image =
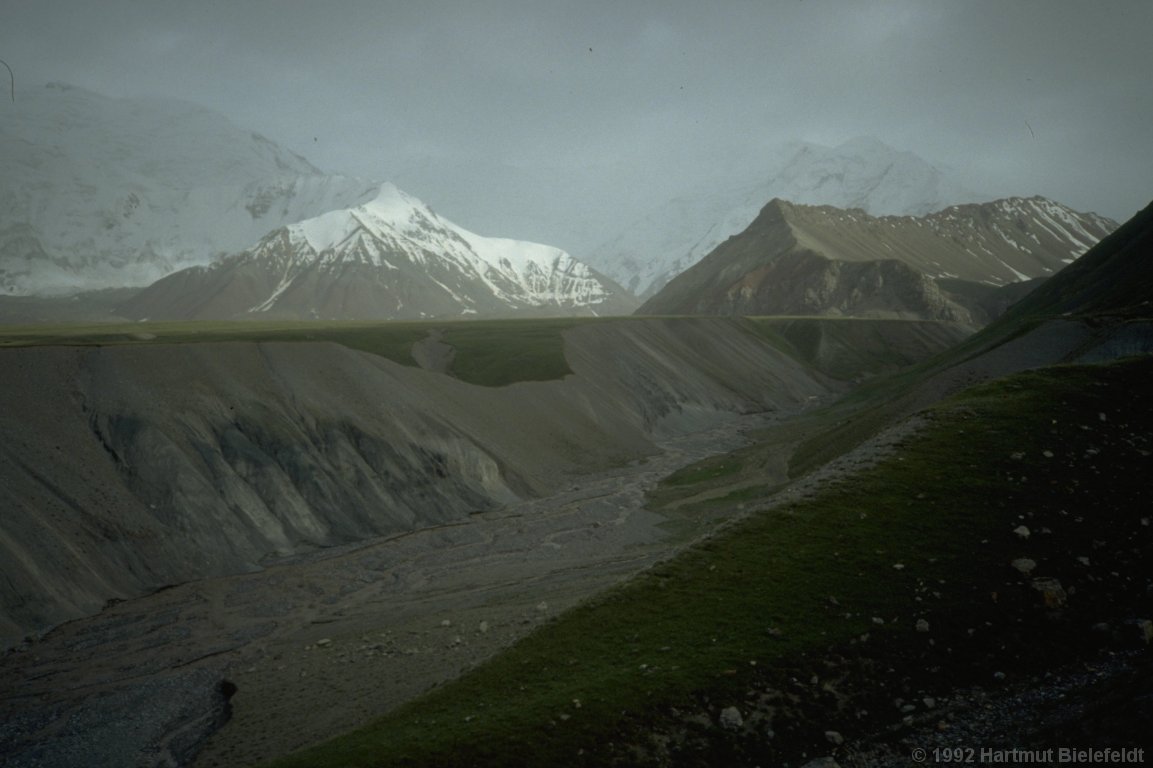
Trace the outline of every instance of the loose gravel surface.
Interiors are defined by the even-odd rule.
[[[644,491],[680,466],[744,445],[746,430],[766,427],[773,415],[744,416],[703,432],[664,441],[661,454],[630,466],[580,479],[563,492],[450,524],[297,557],[270,565],[260,572],[183,584],[139,599],[111,605],[97,616],[69,623],[6,654],[0,661],[0,759],[12,767],[160,765],[243,766],[269,759],[356,726],[459,675],[579,601],[674,553],[687,539],[669,519],[644,509]]]
[[[836,760],[844,768],[906,768],[914,764],[1025,764],[1035,766],[1079,765],[1096,763],[1115,764],[1122,760],[1077,759],[1088,749],[1114,749],[1127,751],[1133,763],[1153,759],[1153,734],[1147,731],[1153,715],[1153,666],[1145,652],[1107,654],[1092,662],[1075,664],[1011,685],[990,684],[954,691],[949,696],[917,702],[921,714],[903,719],[895,718],[890,727],[871,739],[846,745]],[[1144,746],[1132,747],[1133,736],[1146,730]]]

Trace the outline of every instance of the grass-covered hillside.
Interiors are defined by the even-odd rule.
[[[1147,476],[1153,454],[1153,403],[1141,394],[1153,370],[1153,360],[1142,358],[1101,366],[1062,366],[1018,375],[968,390],[926,411],[923,426],[880,463],[814,496],[755,513],[619,589],[561,617],[485,666],[356,732],[277,762],[276,766],[757,765],[803,762],[802,755],[837,754],[837,743],[925,714],[924,698],[945,697],[956,684],[1001,685],[1066,661],[1090,656],[1101,646],[1140,646],[1147,630],[1148,559],[1153,552]],[[727,471],[674,477],[673,484],[722,483]],[[677,515],[715,515],[723,499],[678,508]]]

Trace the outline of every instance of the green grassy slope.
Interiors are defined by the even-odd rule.
[[[1123,621],[1136,615],[1151,581],[1145,564],[1153,549],[1145,477],[1153,448],[1153,401],[1139,395],[1153,371],[1153,360],[1141,359],[1096,367],[1054,367],[975,388],[930,409],[928,426],[876,467],[813,498],[751,517],[592,603],[564,615],[486,666],[356,732],[277,762],[275,766],[382,766],[741,765],[797,759],[802,751],[831,751],[822,731],[833,728],[850,738],[894,717],[892,699],[937,695],[956,682],[992,682],[994,671],[1016,676],[1091,652],[1098,643],[1136,641],[1137,633]],[[1035,576],[1059,579],[1064,596],[1047,596],[1032,583]],[[742,712],[742,726],[721,727],[720,713],[730,706]],[[1038,563],[1029,576],[1009,564],[1024,556]],[[673,483],[715,480],[707,475],[674,477]],[[1089,631],[1098,622],[1109,622],[1112,634]],[[1013,531],[1027,525],[1028,539]]]

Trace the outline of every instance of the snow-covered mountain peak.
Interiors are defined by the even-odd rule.
[[[403,246],[413,260],[423,260],[424,251],[468,253],[469,257],[498,270],[519,272],[536,265],[572,259],[563,249],[537,243],[506,238],[496,238],[479,235],[442,218],[421,200],[388,182],[381,185],[373,199],[352,208],[332,211],[287,227],[290,241],[306,244],[312,255],[342,251],[360,235],[379,241],[387,241],[392,248]]]
[[[376,239],[395,240],[399,238],[416,243],[420,247],[437,247],[444,238],[455,240],[459,228],[443,220],[428,206],[417,198],[402,191],[389,181],[378,186],[375,197],[355,207],[330,211],[287,227],[290,240],[305,243],[313,254],[339,250],[359,232]]]
[[[250,316],[343,319],[391,319],[493,314],[620,314],[636,306],[617,286],[559,248],[529,242],[480,236],[439,217],[426,204],[389,184],[383,184],[372,198],[353,207],[334,210],[275,229],[247,250],[222,259],[208,267],[184,270],[159,281],[120,309],[131,317],[178,319],[237,318]]]
[[[376,196],[361,207],[371,211],[382,219],[398,222],[410,219],[415,212],[429,210],[427,205],[417,198],[401,190],[391,182],[386,182],[380,185]]]

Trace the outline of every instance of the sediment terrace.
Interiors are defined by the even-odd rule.
[[[0,525],[0,552],[6,581],[0,606],[0,635],[9,638],[98,611],[109,599],[130,599],[168,585],[256,569],[266,559],[450,522],[559,489],[567,478],[617,465],[656,452],[652,439],[708,426],[717,416],[787,408],[829,391],[828,380],[728,320],[593,324],[570,331],[565,351],[574,374],[555,381],[481,387],[330,343],[245,343],[22,348],[0,350],[4,375],[0,380],[0,468],[6,514]]]

